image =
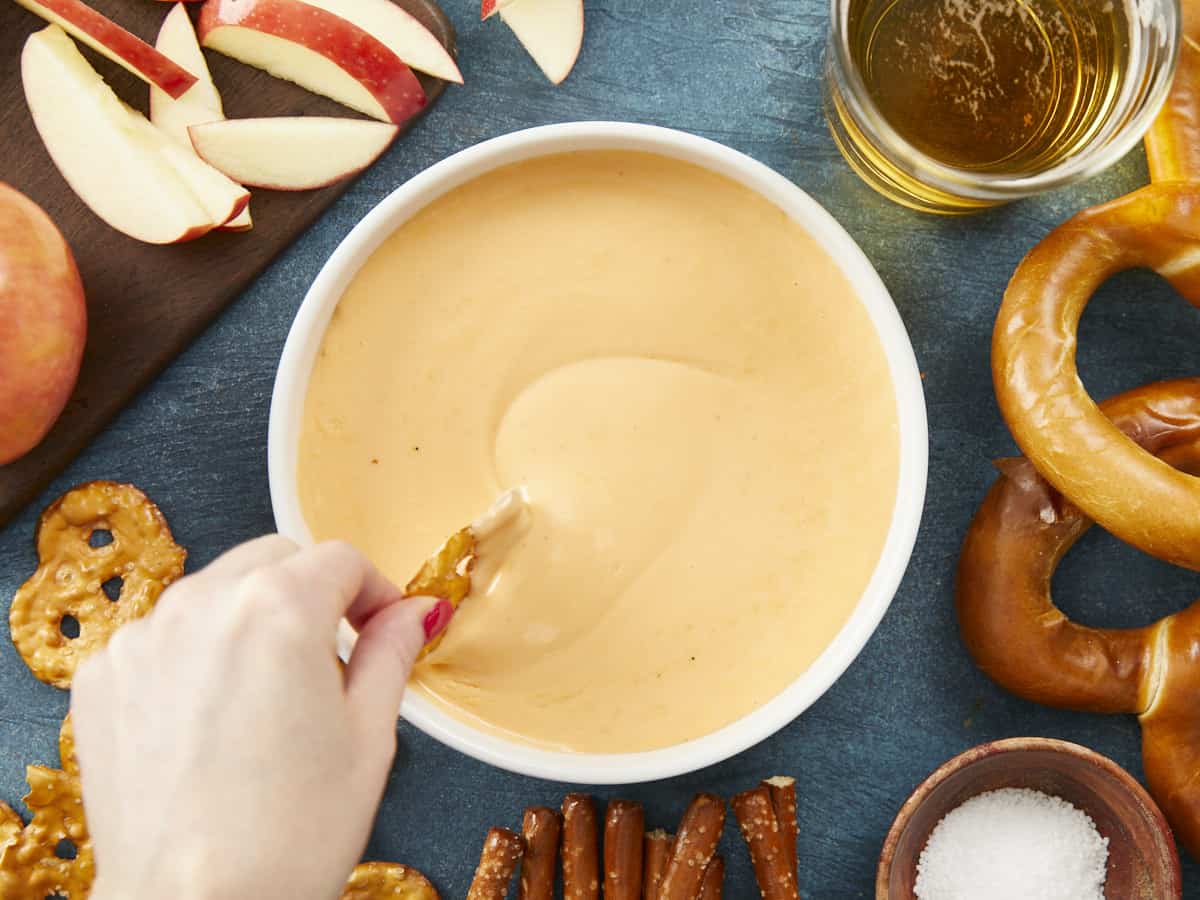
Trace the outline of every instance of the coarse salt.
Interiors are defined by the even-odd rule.
[[[1034,790],[1006,788],[975,796],[950,812],[934,828],[919,858],[914,893],[918,900],[1104,900],[1108,844],[1089,816],[1063,799]]]

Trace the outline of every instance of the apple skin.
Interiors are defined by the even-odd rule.
[[[86,338],[87,316],[83,286],[70,249],[52,220],[36,203],[0,181],[0,465],[15,461],[37,445],[58,419],[76,383]]]
[[[400,124],[426,107],[427,98],[417,76],[389,48],[373,36],[338,16],[297,0],[206,0],[201,8],[197,31],[202,46],[225,52],[213,37],[226,28],[241,28],[282,39],[324,57],[361,85],[379,106],[381,112],[365,109],[359,110],[383,121]],[[321,94],[320,85],[298,82],[307,89]],[[341,99],[331,94],[324,94],[336,100]],[[254,66],[254,61],[240,60]]]
[[[125,29],[80,0],[15,0],[18,4],[50,22],[59,24],[74,36],[144,80],[164,91],[173,98],[179,97],[196,82],[195,76]]]

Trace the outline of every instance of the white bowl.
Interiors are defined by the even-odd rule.
[[[775,733],[815,702],[855,659],[880,622],[903,576],[918,530],[924,499],[928,458],[926,410],[918,368],[906,330],[889,295],[867,258],[840,225],[806,193],[768,167],[723,145],[682,132],[645,125],[610,122],[585,122],[537,127],[493,139],[446,158],[401,186],[364,217],[332,254],[308,292],[292,326],[278,367],[270,414],[268,460],[272,503],[279,532],[303,544],[313,540],[303,516],[296,485],[299,436],[308,381],[325,329],[343,291],[376,248],[415,213],[446,192],[497,167],[548,154],[582,150],[624,150],[649,152],[693,163],[737,181],[768,199],[804,227],[839,265],[868,313],[886,353],[897,401],[900,436],[899,484],[890,529],[875,571],[850,618],[818,659],[791,685],[760,708],[716,732],[667,749],[627,754],[578,754],[537,749],[487,734],[445,713],[413,691],[403,701],[401,716],[434,738],[479,760],[522,774],[566,782],[594,784],[636,783],[680,775],[725,760]]]

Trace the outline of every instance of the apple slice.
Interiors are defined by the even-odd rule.
[[[424,108],[427,96],[411,68],[377,38],[345,19],[300,0],[205,0],[197,28],[202,45],[283,78],[384,122],[401,123]]]
[[[370,165],[387,147],[399,131],[398,126],[359,120],[324,117],[275,117],[226,120],[196,125],[189,129],[196,152],[209,164],[240,183],[256,187],[293,191],[320,188],[355,174]]]
[[[49,154],[70,186],[96,215],[116,229],[136,239],[155,244],[173,243],[197,238],[242,211],[249,194],[191,154],[119,100],[62,29],[52,25],[28,37],[20,60],[25,96],[35,124]]]
[[[501,18],[515,34],[530,55],[552,83],[559,84],[568,76],[581,50],[584,28],[583,0],[513,0],[498,5]]]
[[[178,97],[188,90],[196,80],[195,76],[148,44],[80,0],[14,0],[19,4],[47,21],[58,25],[83,43],[122,66],[140,78],[162,90],[172,97]]]
[[[515,0],[481,0],[481,21],[489,18],[501,9],[511,4]]]
[[[213,81],[186,9],[182,2],[177,2],[165,18],[158,34],[155,49],[185,68],[196,77],[195,83],[182,95],[175,98],[152,84],[150,91],[150,118],[153,123],[182,142],[190,144],[187,134],[187,127],[198,122],[224,118],[222,101]]]
[[[176,100],[152,85],[150,89],[150,121],[178,143],[189,153],[194,153],[188,129],[191,125],[224,119],[222,100],[213,81],[190,19],[183,3],[176,3],[164,20],[156,41],[156,49],[182,65],[197,76],[197,82]],[[253,228],[248,206],[233,219],[221,228],[229,230],[245,231]]]
[[[454,58],[440,40],[414,17],[391,0],[303,0],[307,4],[324,10],[352,23],[375,37],[390,49],[403,62],[415,69],[446,81],[462,84],[463,78]]]

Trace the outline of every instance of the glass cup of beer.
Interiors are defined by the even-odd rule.
[[[1059,187],[1095,174],[1115,163],[1141,139],[1169,91],[1179,51],[1181,14],[1178,0],[831,0],[832,27],[825,60],[825,113],[836,143],[849,164],[869,185],[893,200],[917,210],[945,214],[966,213]]]

